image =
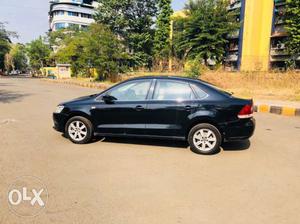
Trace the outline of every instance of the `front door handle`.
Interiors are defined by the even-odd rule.
[[[192,107],[193,106],[188,106],[190,105],[186,106],[185,107],[186,111],[191,111]]]
[[[135,110],[137,111],[141,111],[144,110],[144,107],[140,105],[136,106]]]

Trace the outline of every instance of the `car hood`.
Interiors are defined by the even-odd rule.
[[[81,97],[68,101],[67,101],[61,104],[64,104],[62,105],[72,104],[79,103],[83,102],[88,101],[95,98],[95,96],[96,98],[98,94],[94,94],[94,95],[85,96]]]

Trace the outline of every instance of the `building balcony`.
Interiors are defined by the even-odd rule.
[[[279,20],[278,18],[275,22],[276,27],[277,26],[286,24],[285,23],[285,21],[284,20],[280,18]]]
[[[238,54],[229,54],[225,59],[226,62],[234,62],[238,61]]]
[[[71,0],[50,0],[50,3],[67,3],[78,4],[82,4],[82,0],[73,0],[75,1]]]
[[[50,3],[68,3],[77,4],[81,4],[92,5],[93,3],[93,1],[91,0],[50,0]]]
[[[270,54],[272,55],[270,56],[285,56],[289,55],[285,48],[271,48]]]
[[[290,58],[290,56],[288,55],[280,55],[278,56],[271,56],[270,58],[270,62],[285,62],[289,60]]]
[[[237,4],[235,3],[240,3],[242,1],[240,0],[230,0],[230,5]]]
[[[53,5],[50,10],[50,13],[49,13],[52,17],[53,12],[56,11],[73,12],[88,14],[92,15],[93,14],[95,13],[95,9],[90,7],[79,7],[76,5],[63,4],[59,4],[57,5]]]
[[[273,32],[272,37],[284,37],[288,35],[284,27],[284,25],[278,25],[276,26],[275,27],[275,28]]]
[[[77,6],[83,6],[87,8],[92,8],[90,9],[96,8],[99,4],[99,3],[95,1],[83,0],[50,0],[50,7],[55,6],[53,5],[65,4]]]
[[[239,49],[239,45],[236,44],[234,45],[229,46],[228,51],[231,52],[238,51]]]
[[[241,5],[241,1],[236,1],[232,3],[228,6],[227,10],[228,9],[230,11],[237,10],[235,9],[240,9],[242,4]]]
[[[95,19],[89,18],[80,17],[75,16],[61,15],[63,16],[59,15],[57,16],[53,16],[51,20],[51,22],[55,23],[57,22],[61,22],[76,23],[89,24],[95,21],[93,20]]]
[[[274,0],[275,7],[280,7],[281,6],[286,5],[286,0]]]

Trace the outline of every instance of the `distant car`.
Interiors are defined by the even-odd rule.
[[[18,70],[12,70],[10,73],[10,75],[18,75],[22,73]]]
[[[54,123],[54,127],[57,131],[62,132],[74,143],[79,144],[84,144],[90,142],[94,136],[100,136],[107,137],[111,136],[153,138],[162,139],[187,140],[190,145],[192,151],[199,154],[214,154],[220,150],[220,146],[223,141],[232,141],[249,139],[253,135],[255,128],[255,120],[253,117],[253,104],[252,100],[246,100],[233,97],[232,95],[217,88],[205,82],[199,80],[179,77],[167,77],[145,77],[132,79],[118,84],[99,94],[79,98],[59,105],[53,115]]]

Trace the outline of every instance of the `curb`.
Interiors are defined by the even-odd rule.
[[[300,108],[291,107],[283,106],[278,106],[262,104],[254,107],[255,112],[264,113],[268,113],[280,115],[287,116],[299,116],[300,118]]]
[[[92,88],[99,89],[103,90],[109,88],[110,86],[109,84],[101,83],[96,83],[80,82],[76,82],[68,80],[56,81],[58,80],[52,80],[42,79],[42,81],[43,81],[56,84],[64,84],[78,86],[86,88]]]

